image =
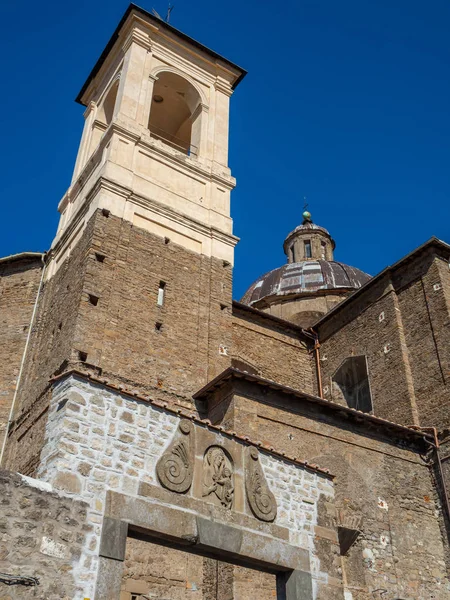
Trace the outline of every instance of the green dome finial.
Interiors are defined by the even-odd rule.
[[[305,200],[304,206],[304,210],[302,214],[303,220],[303,224],[305,224],[307,222],[312,222],[311,214],[308,210],[307,211],[308,205],[306,201],[306,197],[304,197],[304,202]]]

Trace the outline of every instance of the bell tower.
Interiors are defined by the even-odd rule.
[[[84,126],[71,184],[59,205],[60,220],[55,239],[47,255],[42,289],[38,301],[36,325],[32,332],[9,431],[6,465],[32,475],[39,463],[54,378],[68,372],[82,372],[121,387],[137,390],[169,403],[193,408],[192,395],[232,363],[228,351],[231,344],[232,265],[237,238],[233,235],[230,214],[230,193],[236,184],[228,166],[228,133],[230,97],[246,71],[145,11],[131,4],[76,99],[86,107]]]
[[[237,240],[233,235],[230,214],[230,193],[236,184],[228,166],[228,133],[230,96],[245,73],[242,69],[140,8],[131,4],[77,97],[77,101],[86,107],[84,128],[73,175],[72,184],[59,205],[60,223],[53,247],[58,246],[58,265],[69,250],[65,237],[70,238],[69,232],[82,230],[96,209],[108,210],[114,215],[199,254],[216,257],[233,263],[233,251]],[[49,270],[52,275],[58,266],[55,262]]]

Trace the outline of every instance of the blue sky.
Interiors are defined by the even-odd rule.
[[[234,296],[238,299],[257,276],[286,262],[281,245],[287,233],[300,223],[304,195],[316,222],[328,228],[337,242],[335,257],[373,275],[434,235],[450,243],[450,46],[448,42],[450,3],[446,0],[421,1],[415,0],[286,0],[282,2],[234,0],[176,0],[171,24],[250,71],[232,98],[230,150],[230,165],[238,183],[231,200],[235,234],[242,238],[236,249]],[[76,2],[44,2],[3,0],[0,11],[3,25],[1,38],[3,91],[1,98],[0,122],[3,142],[0,165],[1,217],[0,256],[27,250],[44,250],[49,248],[58,222],[57,205],[69,184],[82,128],[82,108],[73,100],[129,3],[121,0],[80,0]],[[162,0],[141,0],[138,5],[164,13],[167,5]]]

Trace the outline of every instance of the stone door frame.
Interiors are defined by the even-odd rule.
[[[157,498],[150,501],[143,498],[128,496],[109,490],[100,543],[98,575],[96,585],[95,600],[119,600],[120,594],[127,539],[130,537],[143,536],[150,542],[168,545],[177,549],[220,560],[233,564],[267,571],[277,575],[277,600],[313,600],[312,583],[309,552],[305,549],[294,546],[279,538],[260,531],[256,528],[240,527],[206,517],[195,511],[188,511],[173,504],[169,505],[159,502]]]

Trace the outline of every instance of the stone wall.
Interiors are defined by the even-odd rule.
[[[92,529],[82,557],[85,576],[84,597],[92,597],[98,566],[98,556],[102,524],[108,489],[133,497],[158,493],[162,502],[166,502],[169,493],[161,488],[156,475],[156,464],[173,438],[179,422],[179,417],[155,405],[133,399],[103,387],[71,376],[58,383],[54,387],[39,475],[40,479],[51,483],[54,487],[88,503],[88,521]],[[334,562],[338,553],[336,533],[330,523],[325,527],[328,561],[322,564],[314,552],[317,531],[315,527],[325,504],[333,503],[333,486],[329,477],[265,453],[261,453],[261,464],[278,506],[278,512],[274,524],[257,522],[250,508],[244,500],[242,459],[237,456],[236,451],[242,452],[242,446],[222,435],[214,437],[204,429],[202,435],[229,449],[235,460],[235,503],[230,513],[220,506],[215,509],[214,496],[203,500],[200,480],[195,475],[192,490],[186,495],[176,495],[172,502],[195,512],[202,511],[204,505],[218,511],[214,519],[238,519],[236,524],[247,529],[252,526],[264,531],[285,531],[291,545],[305,549],[311,556],[309,567],[314,580],[324,580],[338,576]],[[245,574],[238,572],[237,578],[244,587]],[[196,458],[196,463],[204,461],[203,454]],[[130,570],[144,568],[137,565]],[[158,577],[156,571],[151,576]]]
[[[132,600],[132,594],[145,594],[157,598],[169,598],[173,600],[255,600],[274,600],[276,592],[276,578],[274,574],[233,565],[172,548],[158,545],[145,540],[128,538],[127,542],[122,581],[122,590],[120,600]]]
[[[51,485],[6,471],[0,471],[0,504],[2,511],[2,517],[0,523],[0,570],[2,574],[0,578],[0,598],[7,600],[13,599],[70,600],[80,597],[84,575],[80,563],[80,557],[92,526],[86,523],[87,505],[80,500],[65,497],[53,491]],[[19,583],[10,586],[4,582],[3,574],[37,578],[40,584],[30,586]]]
[[[410,272],[400,272],[394,279],[394,284],[397,290],[399,307],[403,324],[410,363],[416,403],[421,426],[449,427],[450,423],[450,273],[448,260],[435,255],[417,265],[417,271],[421,267],[418,278],[412,279]]]
[[[48,399],[46,394],[49,378],[59,371],[70,366],[84,369],[120,384],[126,383],[176,404],[192,407],[191,395],[230,364],[231,330],[231,266],[223,261],[190,252],[164,238],[160,238],[115,217],[96,211],[66,262],[46,284],[39,307],[38,318],[20,392],[15,427],[10,439],[7,466],[21,472],[33,475],[42,444],[42,437],[35,434],[39,418],[47,419]],[[164,303],[158,307],[158,289],[161,281],[165,282]]]
[[[88,298],[83,296],[86,267],[89,258],[89,250],[95,222],[91,221],[80,241],[73,248],[69,258],[53,278],[44,282],[39,301],[36,317],[31,336],[14,415],[15,420],[9,436],[4,463],[8,468],[31,476],[35,475],[43,440],[48,412],[49,397],[47,393],[50,377],[56,372],[71,364],[80,364],[77,350],[81,349],[77,342],[76,331],[81,302]]]
[[[280,297],[267,300],[263,300],[251,306],[272,315],[291,322],[304,328],[308,328],[314,325],[320,317],[327,313],[337,304],[350,295],[349,291],[338,293],[334,291],[330,292],[320,292],[309,296],[304,294],[294,295],[290,298],[284,295]]]
[[[0,448],[2,447],[4,434],[7,424],[28,333],[39,284],[43,264],[40,255],[18,257],[0,263],[0,361]]]
[[[332,383],[333,375],[346,357],[354,355],[365,355],[367,359],[374,414],[401,424],[444,427],[448,425],[450,413],[450,397],[448,391],[448,375],[450,371],[450,300],[450,276],[447,260],[429,251],[420,253],[391,273],[387,273],[361,293],[350,299],[328,317],[324,318],[317,327],[321,344],[321,365],[325,397],[334,401],[345,403]]]
[[[248,371],[290,387],[312,393],[314,377],[313,371],[315,367],[312,357],[308,351],[310,342],[306,337],[302,336],[300,328],[281,324],[274,319],[255,314],[235,304],[233,310],[233,335],[232,354],[233,362],[239,369]]]
[[[375,429],[360,418],[354,421],[335,410],[332,414],[324,408],[273,390],[258,391],[261,387],[242,383],[233,396],[233,423],[227,424],[242,433],[252,431],[263,443],[331,470],[336,475],[335,486],[336,513],[319,509],[317,521],[313,520],[316,536],[313,554],[321,564],[321,568],[330,575],[337,566],[330,557],[329,548],[322,548],[316,539],[320,537],[320,526],[333,523],[362,531],[356,542],[342,559],[338,569],[346,583],[346,600],[374,600],[373,590],[387,589],[387,598],[402,598],[418,600],[445,599],[450,593],[445,561],[446,543],[439,522],[440,504],[435,492],[428,465],[421,458],[427,451],[394,436],[394,432]],[[317,599],[333,599],[332,576],[325,579],[318,579]],[[298,501],[300,493],[289,495]]]

